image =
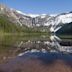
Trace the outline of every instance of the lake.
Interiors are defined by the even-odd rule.
[[[65,38],[63,39],[58,40],[60,39],[56,36],[50,36],[50,37],[42,35],[43,36],[28,36],[12,35],[0,35],[0,72],[72,72],[72,48],[71,50],[72,46],[72,39],[68,39],[70,38],[66,39]]]

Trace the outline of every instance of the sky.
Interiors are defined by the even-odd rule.
[[[72,11],[72,0],[0,0],[0,3],[2,3],[8,6],[8,7],[16,9],[21,11],[25,13],[39,14],[56,14],[65,12]]]

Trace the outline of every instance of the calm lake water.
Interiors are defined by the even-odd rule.
[[[60,41],[60,42],[55,39],[51,40],[49,37],[41,36],[37,37],[27,36],[14,36],[6,35],[4,36],[0,36],[0,72],[72,72],[72,58],[71,49],[70,51],[71,47],[71,40],[72,39],[68,40],[68,42]],[[63,47],[59,45],[59,44],[63,44],[65,43],[69,45],[70,45],[70,49],[69,48],[66,49],[65,50],[60,47]],[[66,46],[62,46],[64,47]],[[70,50],[66,50],[68,49]]]

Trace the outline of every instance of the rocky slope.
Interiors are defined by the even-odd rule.
[[[23,26],[24,25],[25,26],[34,28],[33,27],[47,27],[48,28],[49,27],[50,28],[50,31],[56,31],[61,28],[58,28],[58,27],[62,27],[64,24],[67,24],[72,22],[72,12],[68,12],[68,13],[62,13],[57,15],[47,15],[47,14],[41,14],[40,16],[39,14],[27,14],[20,11],[14,9],[16,9],[8,8],[8,7],[2,4],[0,4],[0,14],[3,14],[9,17],[8,18],[10,21],[12,21],[13,23],[19,24],[20,26]],[[58,29],[57,28],[58,28]]]

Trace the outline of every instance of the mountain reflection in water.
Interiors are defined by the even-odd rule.
[[[71,47],[70,48],[66,46],[65,48],[65,46],[61,46],[60,43],[62,40],[61,41],[55,38],[58,38],[55,36],[49,37],[54,39],[50,39],[47,37],[23,37],[15,36],[17,37],[13,36],[4,36],[4,37],[2,36],[0,40],[0,64],[1,62],[0,67],[0,72],[57,72],[55,71],[60,72],[72,72],[72,62]]]

